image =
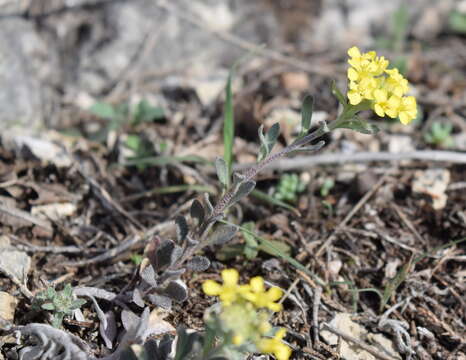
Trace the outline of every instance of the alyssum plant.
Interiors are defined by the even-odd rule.
[[[207,258],[194,255],[206,246],[225,243],[232,239],[239,228],[233,224],[225,224],[224,218],[226,210],[251,193],[256,184],[254,180],[259,172],[275,160],[290,154],[303,151],[318,151],[324,144],[323,140],[310,144],[326,133],[338,128],[345,128],[368,134],[373,134],[378,131],[377,127],[360,118],[357,113],[366,110],[372,110],[381,117],[399,118],[403,124],[409,124],[417,115],[416,99],[411,96],[405,96],[409,89],[407,80],[395,69],[388,69],[389,62],[383,57],[378,57],[375,52],[362,53],[355,47],[348,50],[350,67],[348,71],[349,86],[346,99],[333,83],[332,91],[342,106],[342,110],[337,119],[329,124],[323,123],[314,131],[310,133],[313,108],[313,97],[308,95],[303,101],[302,108],[301,130],[295,141],[279,152],[271,153],[280,133],[280,127],[277,122],[264,133],[262,126],[259,130],[260,148],[257,164],[242,173],[230,173],[229,165],[223,158],[217,158],[215,162],[218,178],[226,190],[214,206],[206,193],[203,203],[197,200],[193,200],[190,212],[192,226],[188,229],[188,220],[182,216],[176,219],[179,243],[175,245],[171,240],[156,240],[155,253],[148,258],[171,259],[164,261],[165,270],[158,279],[170,278],[174,275],[181,275],[186,268],[202,270],[210,266]],[[258,314],[248,301],[248,292],[251,288],[262,289],[263,285],[253,286],[263,280],[252,279],[250,286],[237,286],[238,277],[234,270],[225,270],[222,274],[224,282],[223,288],[208,281],[204,285],[204,291],[209,295],[220,295],[221,305],[206,312],[206,334],[191,335],[204,345],[194,346],[195,340],[185,342],[190,344],[189,359],[218,359],[220,355],[228,354],[228,358],[245,358],[240,355],[248,350],[274,353],[278,360],[288,359],[291,352],[277,344],[284,334],[283,330],[275,331],[275,337],[268,339],[277,346],[277,352],[259,344],[259,337],[269,331],[260,331],[255,322],[266,318],[263,312]],[[244,335],[244,331],[250,326],[249,320],[256,324],[255,339]],[[210,348],[213,343],[212,334],[222,334],[218,347]],[[155,270],[150,272],[151,279],[160,268],[159,261],[150,260]],[[235,334],[234,328],[243,329],[244,339]],[[271,288],[277,295],[274,299],[279,299],[278,289]],[[241,301],[231,303],[230,296]],[[225,335],[225,329],[230,329],[230,336]],[[166,291],[162,292],[166,296],[170,294]],[[148,277],[143,275],[144,281]],[[177,352],[182,350],[177,347]]]
[[[259,128],[260,150],[256,164],[242,173],[231,173],[231,162],[218,158],[215,162],[218,177],[224,188],[224,193],[214,206],[211,202],[209,196],[205,195],[203,201],[193,200],[190,210],[190,220],[182,216],[176,217],[177,241],[155,237],[149,245],[139,271],[140,279],[135,288],[120,296],[103,290],[90,288],[78,288],[73,292],[77,296],[88,296],[93,302],[104,329],[101,334],[110,349],[116,334],[110,339],[108,330],[111,318],[100,310],[95,297],[116,303],[132,302],[142,308],[147,302],[166,308],[171,306],[172,301],[183,302],[188,298],[187,287],[180,277],[186,270],[205,271],[210,265],[210,260],[198,254],[204,247],[229,242],[235,235],[239,227],[223,220],[228,209],[245,197],[255,188],[255,176],[273,161],[290,154],[305,151],[317,151],[324,145],[324,141],[315,142],[325,134],[337,128],[346,128],[368,134],[378,131],[377,127],[360,118],[358,112],[371,109],[379,116],[398,117],[403,124],[407,124],[417,116],[416,101],[414,97],[405,95],[408,90],[407,80],[395,69],[388,69],[388,61],[374,52],[362,53],[355,46],[348,51],[350,67],[348,71],[349,84],[346,98],[333,84],[332,91],[343,108],[334,122],[320,124],[315,131],[310,132],[313,108],[313,99],[310,95],[303,100],[301,130],[295,141],[278,152],[272,153],[280,132],[279,124],[274,124],[264,133],[263,127]],[[128,310],[122,321],[127,331],[115,352],[105,358],[125,360],[244,359],[248,352],[260,352],[273,354],[278,360],[287,360],[291,353],[290,348],[281,342],[285,334],[284,329],[274,330],[268,322],[272,312],[280,310],[281,306],[275,303],[282,295],[277,287],[265,291],[262,278],[252,278],[249,284],[238,285],[238,274],[234,269],[222,271],[223,285],[207,281],[202,287],[206,295],[220,296],[220,303],[207,310],[205,316],[206,332],[188,332],[181,328],[177,331],[176,346],[172,346],[174,339],[167,335],[160,341],[146,340],[151,334],[149,308],[145,308],[140,318],[134,314],[128,316]],[[43,346],[44,359],[56,359],[63,349],[76,355],[81,350],[74,345],[63,342],[57,334],[62,330],[44,331],[38,336],[36,327],[28,325],[23,330],[39,339],[39,345],[33,349],[38,354]],[[22,327],[12,327],[13,331],[22,332]],[[54,351],[49,351],[50,343],[55,344]]]

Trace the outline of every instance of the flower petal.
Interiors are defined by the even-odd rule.
[[[238,284],[239,278],[239,274],[237,270],[235,269],[226,269],[221,272],[221,274],[222,278],[225,285],[226,286],[235,286]]]
[[[250,286],[252,291],[257,293],[261,293],[264,292],[264,281],[262,277],[258,276],[253,278],[250,281]]]
[[[356,46],[351,47],[348,51],[348,54],[349,56],[354,58],[362,56],[361,55],[361,54],[359,50]]]
[[[216,282],[212,280],[207,280],[202,284],[202,288],[205,294],[211,296],[215,296],[219,295],[222,289],[222,286]]]

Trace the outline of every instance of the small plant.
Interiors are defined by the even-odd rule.
[[[327,197],[330,192],[330,191],[335,185],[334,179],[328,178],[326,179],[325,179],[320,188],[320,195],[323,197]]]
[[[53,312],[52,321],[52,326],[58,329],[61,325],[65,315],[72,315],[74,310],[79,309],[87,301],[83,299],[75,299],[72,288],[70,284],[66,284],[63,290],[57,292],[53,287],[50,287],[36,295],[34,299],[33,308],[36,310],[45,310]]]
[[[130,255],[130,259],[134,264],[138,266],[139,265],[142,263],[143,257],[142,255],[134,253]]]
[[[110,131],[117,130],[125,124],[130,124],[131,126],[135,126],[141,123],[146,122],[159,121],[165,118],[165,114],[162,108],[151,106],[145,98],[132,108],[127,104],[114,105],[103,102],[97,102],[88,110],[93,114],[108,121],[107,125],[99,131],[91,135],[91,138],[96,141],[104,141]]]
[[[175,239],[152,235],[139,268],[139,276],[130,283],[123,294],[114,294],[105,290],[82,287],[74,289],[75,294],[90,297],[98,309],[96,297],[127,307],[132,302],[143,310],[140,317],[130,311],[123,310],[121,320],[126,332],[117,349],[109,358],[151,360],[153,354],[159,360],[172,359],[169,354],[174,340],[166,337],[158,343],[146,340],[152,332],[148,303],[165,308],[170,308],[173,301],[184,302],[188,297],[188,287],[180,277],[188,271],[205,271],[210,265],[210,261],[199,253],[208,246],[224,245],[234,238],[240,228],[244,236],[245,246],[242,250],[250,257],[256,256],[259,250],[268,252],[287,261],[297,268],[313,276],[310,271],[271,241],[256,234],[254,224],[237,225],[225,219],[230,208],[240,202],[252,192],[256,185],[255,178],[266,166],[283,157],[294,153],[316,151],[322,148],[324,142],[321,137],[331,131],[340,128],[350,129],[366,134],[373,134],[378,131],[378,127],[357,116],[360,111],[372,110],[381,117],[398,118],[402,124],[409,124],[417,115],[416,98],[404,95],[408,92],[408,81],[395,69],[388,69],[389,61],[373,52],[361,53],[357,47],[348,50],[350,68],[348,69],[349,89],[345,97],[333,83],[332,92],[341,104],[342,110],[336,119],[328,124],[324,122],[317,124],[316,130],[310,132],[313,109],[313,97],[309,95],[304,98],[302,108],[301,130],[298,137],[290,144],[277,152],[272,152],[280,133],[279,123],[273,124],[265,133],[263,127],[259,128],[260,149],[256,163],[242,173],[234,172],[232,148],[234,134],[231,83],[231,74],[228,80],[226,92],[224,139],[225,157],[216,159],[215,164],[218,179],[222,186],[221,196],[213,203],[207,193],[202,200],[193,199],[188,216],[177,216],[174,220],[177,229]],[[223,285],[209,279],[203,285],[204,293],[210,296],[218,296],[220,301],[205,312],[206,331],[202,333],[178,328],[174,360],[229,359],[244,359],[247,353],[258,352],[272,355],[278,360],[288,360],[292,351],[282,340],[285,335],[285,329],[274,329],[269,322],[270,315],[281,310],[282,306],[278,301],[282,296],[282,291],[274,286],[266,291],[262,277],[255,277],[247,284],[240,284],[237,270],[229,269],[222,272]],[[36,296],[35,303],[38,309],[54,311],[53,325],[59,327],[64,317],[80,307],[85,301],[74,299],[71,286],[67,285],[60,293],[51,288]],[[44,327],[48,330],[50,342],[38,335],[39,343],[34,350],[35,354],[48,354],[48,347],[60,342],[64,332],[50,331],[50,325],[18,328],[25,334],[44,334]],[[112,317],[100,309],[97,313],[101,323],[101,335],[111,349],[112,341],[108,336]],[[116,112],[108,107],[101,107],[112,117]],[[65,349],[77,348],[72,340],[66,344]],[[315,276],[316,282],[323,286],[329,285]],[[298,188],[294,179],[293,191]]]
[[[424,140],[429,144],[436,146],[446,148],[451,147],[455,144],[451,135],[453,128],[453,126],[449,123],[434,122],[431,126],[430,130],[424,134]]]
[[[276,191],[273,197],[279,200],[286,201],[293,203],[297,201],[297,195],[305,190],[306,186],[299,178],[297,174],[293,173],[294,174],[283,174],[280,178]]]

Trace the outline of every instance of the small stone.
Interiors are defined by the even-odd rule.
[[[287,72],[282,74],[282,83],[284,88],[289,91],[297,91],[299,92],[309,90],[310,86],[309,79],[307,74],[303,72]]]
[[[342,267],[342,261],[340,260],[332,260],[334,261],[330,261],[328,265],[328,269],[331,275],[336,276],[338,275]]]
[[[10,246],[10,239],[6,236],[0,236],[0,253],[2,254],[0,257],[0,272],[4,272],[9,276],[14,278],[23,284],[25,284],[27,279],[27,275],[30,269],[31,264],[31,260],[29,256],[24,252],[17,250],[12,250]]]
[[[14,318],[15,309],[17,304],[17,299],[6,292],[0,291],[0,318],[2,318],[8,321],[12,322]]]
[[[337,313],[330,323],[329,325],[350,336],[363,342],[367,342],[367,339],[371,339],[375,343],[371,346],[375,346],[384,351],[390,353],[394,359],[401,359],[400,355],[396,352],[392,341],[380,334],[374,334],[370,333],[362,326],[355,322],[351,318],[351,314],[347,313]],[[340,354],[344,359],[371,360],[377,359],[373,355],[362,349],[343,339],[340,339],[341,343],[340,348]],[[325,330],[320,332],[322,337],[326,340],[329,345],[335,345],[339,343],[339,339],[337,335]]]
[[[435,210],[439,210],[445,207],[447,200],[446,190],[450,182],[450,172],[446,169],[429,169],[424,171],[422,170],[416,171],[412,183],[412,191],[416,193],[425,194],[431,197],[432,201],[432,206]]]
[[[71,203],[50,203],[52,204],[33,206],[31,209],[31,215],[36,216],[45,220],[52,220],[56,221],[61,218],[73,215],[76,211],[76,205]]]

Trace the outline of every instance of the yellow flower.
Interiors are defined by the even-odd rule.
[[[352,47],[347,51],[350,58],[348,62],[351,66],[348,70],[347,74],[349,81],[349,88],[347,94],[350,105],[358,105],[364,100],[369,100],[371,107],[377,115],[382,117],[387,116],[391,118],[398,117],[403,124],[407,124],[417,117],[417,110],[416,99],[411,96],[407,97],[403,96],[409,91],[409,85],[407,80],[400,74],[398,69],[387,69],[389,62],[383,57],[378,57],[374,51],[363,53],[356,47]]]
[[[262,277],[258,276],[251,279],[249,285],[250,291],[243,293],[244,298],[253,303],[256,307],[261,308],[267,308],[274,312],[282,310],[282,305],[274,301],[280,299],[283,294],[282,290],[276,287],[272,287],[265,292],[264,281]]]
[[[398,115],[398,109],[402,100],[398,96],[394,95],[389,96],[387,90],[383,89],[378,89],[374,91],[374,110],[378,116],[383,117],[386,115],[392,118],[396,118]]]
[[[376,53],[373,51],[367,53],[361,54],[357,47],[353,47],[348,50],[348,54],[351,58],[347,62],[354,68],[348,71],[348,76],[352,81],[356,81],[361,80],[367,77],[372,77],[381,75],[384,72],[388,65],[388,61],[383,57],[376,57]]]
[[[256,345],[260,352],[273,354],[277,360],[288,360],[292,352],[290,348],[281,341],[287,332],[282,328],[278,330],[273,338],[263,338],[258,341]]]
[[[223,305],[228,306],[238,299],[241,295],[243,293],[249,290],[249,285],[238,285],[239,273],[234,269],[224,269],[221,273],[223,285],[220,284],[212,280],[208,280],[204,282],[202,286],[203,290],[206,295],[215,296],[219,296],[221,301]]]
[[[361,81],[357,82],[352,80],[349,85],[350,90],[348,92],[348,96],[351,105],[356,105],[360,103],[364,99],[373,100],[373,93],[379,86],[380,80],[377,78],[370,77],[366,77],[361,79]]]
[[[401,104],[398,110],[398,116],[402,124],[406,125],[408,124],[417,117],[417,107],[416,100],[413,96],[409,96],[407,97],[403,97],[401,100]]]
[[[385,86],[387,90],[391,92],[397,96],[400,97],[407,93],[409,89],[408,82],[399,72],[398,69],[394,68],[395,69],[389,69],[384,71],[390,76],[386,79],[386,83]]]

